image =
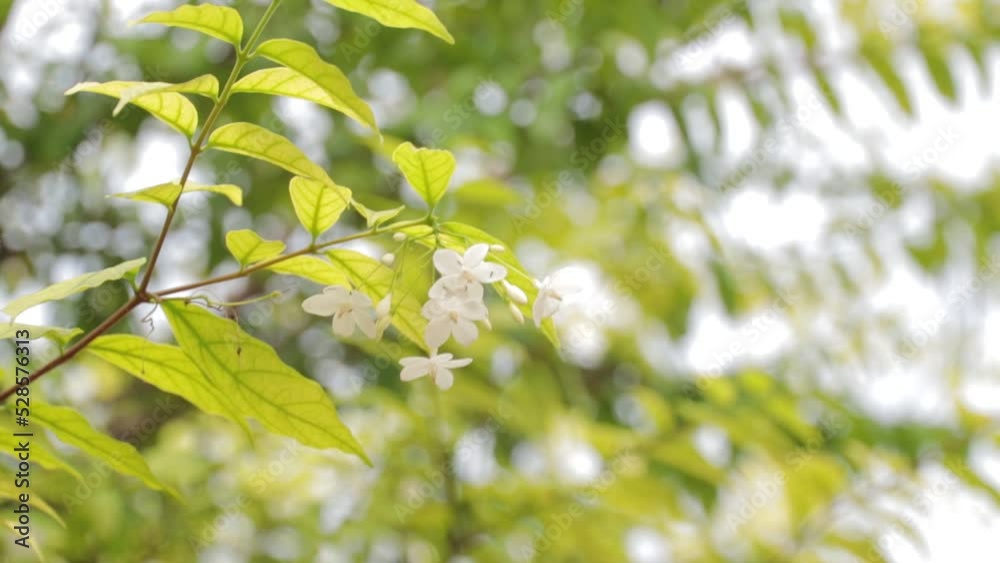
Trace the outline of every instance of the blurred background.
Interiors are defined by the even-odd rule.
[[[342,69],[372,106],[386,137],[455,151],[460,166],[444,213],[507,240],[535,276],[568,267],[584,287],[556,317],[565,347],[561,355],[531,327],[518,326],[500,306],[451,390],[443,394],[427,381],[403,385],[387,345],[337,342],[327,321],[306,316],[299,305],[317,286],[271,274],[211,288],[227,302],[279,291],[282,297],[234,310],[245,330],[273,344],[284,360],[323,385],[375,463],[373,470],[345,454],[312,450],[263,433],[251,444],[241,430],[85,355],[38,383],[36,394],[80,409],[95,426],[140,448],[156,474],[182,491],[184,503],[107,472],[91,459],[56,443],[81,476],[34,467],[33,487],[66,523],[36,514],[32,537],[47,561],[62,562],[745,562],[994,562],[1000,549],[1000,283],[1000,183],[996,174],[1000,120],[1000,5],[990,0],[669,1],[665,0],[443,0],[428,2],[457,39],[454,48],[422,32],[386,28],[317,0],[286,0],[267,35],[304,39]],[[165,211],[106,196],[177,179],[187,154],[187,141],[136,108],[112,120],[113,100],[62,94],[78,81],[138,80],[180,82],[208,72],[224,78],[235,55],[230,47],[191,32],[127,24],[151,11],[175,8],[179,0],[0,0],[0,303],[63,279],[148,254]],[[152,287],[172,286],[237,269],[222,243],[226,231],[248,227],[296,248],[310,241],[296,226],[284,171],[218,152],[200,160],[193,179],[242,185],[246,206],[237,209],[221,198],[185,200]],[[370,208],[419,203],[376,139],[338,114],[295,100],[246,95],[233,98],[223,120],[258,122],[291,138]],[[66,302],[31,309],[23,322],[91,329],[129,297],[124,286],[109,285]],[[169,339],[166,320],[140,309],[117,329]],[[230,1],[252,26],[268,2]],[[37,561],[9,540],[0,543],[2,561]],[[347,235],[364,224],[346,216],[336,232]],[[13,348],[3,345],[0,366],[12,365]],[[351,247],[377,256],[381,249],[365,242]]]

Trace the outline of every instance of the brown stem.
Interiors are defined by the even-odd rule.
[[[83,338],[30,376],[28,385],[52,370],[73,358],[94,340],[112,327],[142,302],[139,296],[133,296],[129,301],[117,310]],[[0,402],[4,401],[16,392],[19,386],[15,385],[0,393]]]

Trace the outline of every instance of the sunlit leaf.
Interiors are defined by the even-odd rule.
[[[116,117],[124,107],[136,98],[146,95],[169,92],[200,95],[213,100],[218,99],[219,89],[219,83],[215,75],[204,75],[178,85],[161,82],[136,82],[121,93],[118,103],[113,112]]]
[[[43,433],[36,433],[30,439],[30,458],[32,462],[36,462],[47,469],[55,471],[64,471],[83,483],[84,478],[78,470],[60,457],[53,446]],[[11,456],[17,456],[16,448],[20,447],[19,443],[26,438],[15,436],[16,433],[23,432],[25,428],[20,428],[15,425],[14,411],[5,410],[1,414],[6,418],[0,425],[0,451]]]
[[[280,262],[266,269],[276,273],[295,276],[327,286],[336,285],[349,285],[349,279],[344,273],[329,262],[313,256],[297,256]]]
[[[330,181],[328,176],[322,168],[310,160],[302,151],[286,138],[254,124],[246,123],[234,123],[219,128],[213,132],[208,141],[209,148],[251,157],[276,165],[294,174],[322,181]]]
[[[449,151],[423,148],[418,149],[411,143],[404,143],[397,148],[393,155],[393,159],[409,182],[430,207],[434,208],[446,193],[452,176],[456,167],[456,162],[454,157]]]
[[[18,338],[17,333],[21,331],[27,331],[29,335],[29,339],[47,338],[61,344],[65,344],[84,331],[78,328],[66,328],[45,326],[29,325],[0,321],[0,340],[5,340]]]
[[[917,46],[923,57],[930,75],[939,92],[953,102],[958,102],[958,94],[956,85],[947,56],[948,45],[932,32],[917,34]]]
[[[106,463],[114,470],[124,475],[137,477],[150,488],[165,491],[173,495],[178,496],[173,489],[159,481],[149,468],[140,453],[130,444],[116,440],[99,432],[90,425],[85,418],[71,408],[38,403],[32,403],[32,420],[51,431],[63,442],[76,448]]]
[[[116,266],[99,271],[86,274],[54,284],[38,292],[17,298],[6,306],[2,311],[13,319],[25,310],[45,302],[56,301],[101,285],[107,282],[122,279],[138,271],[146,262],[146,258],[140,258],[122,263]]]
[[[346,100],[341,100],[331,94],[313,80],[290,68],[278,67],[259,70],[244,77],[235,84],[232,92],[239,93],[252,93],[292,97],[307,100],[358,119],[349,112],[345,110]],[[371,127],[375,127],[373,117]]]
[[[89,345],[86,351],[104,360],[130,374],[166,392],[180,396],[203,411],[225,417],[247,427],[243,415],[234,405],[231,397],[212,385],[211,381],[198,376],[198,368],[179,347],[151,342],[138,336],[120,334],[100,336]]]
[[[129,102],[145,110],[171,127],[191,138],[197,129],[199,119],[197,110],[190,100],[181,94],[174,92],[163,92],[134,96],[134,90],[140,82],[113,81],[104,83],[86,82],[78,84],[67,91],[65,95],[72,95],[81,92],[90,92],[104,95],[121,100],[129,96]]]
[[[169,208],[181,194],[181,186],[176,182],[170,182],[133,192],[114,194],[115,197],[160,204]],[[200,192],[206,192],[219,194],[224,196],[237,206],[241,206],[243,202],[243,193],[240,187],[232,184],[210,185],[198,184],[188,181],[183,189],[183,193]]]
[[[30,495],[28,504],[30,509],[37,508],[49,516],[64,528],[67,526],[56,510],[46,501],[35,492],[16,487],[15,484],[16,479],[13,473],[8,474],[4,471],[5,474],[0,479],[0,498],[15,501],[15,504],[19,504],[21,495],[27,493]],[[32,448],[31,455],[31,459],[36,461],[36,451]]]
[[[263,43],[255,52],[298,73],[316,84],[329,96],[328,105],[376,131],[378,129],[371,108],[355,92],[349,80],[339,68],[323,60],[313,47],[301,42],[288,39],[275,39]],[[275,90],[276,94],[287,95]],[[274,80],[273,76],[268,80]]]
[[[346,250],[336,250],[326,253],[332,263],[348,277],[352,284],[372,299],[376,303],[386,296],[392,290],[394,271],[377,260],[357,252]],[[421,313],[422,303],[416,294],[394,295],[392,324],[407,338],[417,345],[426,350],[424,339],[424,331],[426,327],[426,321]]]
[[[227,248],[233,256],[241,265],[246,266],[278,256],[285,250],[285,244],[280,241],[271,241],[263,239],[256,233],[251,230],[244,229],[228,232],[225,241]]]
[[[882,50],[876,47],[868,47],[861,50],[861,54],[882,80],[895,98],[901,108],[909,115],[913,116],[914,110],[906,86],[898,72],[896,66]]]
[[[423,30],[434,35],[450,44],[454,44],[454,39],[442,23],[432,11],[414,0],[326,0],[331,4],[339,8],[368,16],[385,26],[397,28],[411,28]]]
[[[350,204],[352,196],[351,190],[330,182],[323,182],[301,177],[295,177],[290,184],[290,194],[295,212],[300,222],[306,230],[312,234],[314,238],[330,229],[337,221]]]
[[[357,455],[370,464],[360,445],[347,427],[343,425],[330,398],[318,383],[303,376],[283,362],[271,346],[247,334],[233,321],[219,317],[199,307],[176,301],[167,301],[163,307],[180,346],[198,367],[201,375],[226,396],[231,397],[235,406],[242,412],[248,413],[270,431],[296,439],[306,445],[318,448],[334,448]]]
[[[210,4],[183,5],[172,11],[155,12],[142,19],[137,23],[157,23],[169,26],[190,29],[227,42],[239,48],[243,38],[244,24],[238,11],[229,7]]]
[[[406,209],[405,205],[395,208],[386,210],[376,211],[369,208],[354,200],[352,204],[356,211],[366,219],[366,226],[370,229],[378,227],[386,222],[391,220],[397,216]]]

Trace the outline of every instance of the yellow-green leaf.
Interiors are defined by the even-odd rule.
[[[336,266],[350,279],[351,283],[377,303],[391,291],[394,275],[394,271],[377,260],[363,254],[347,250],[336,250],[326,253],[332,263]],[[426,321],[421,313],[422,304],[416,295],[409,293],[394,296],[392,323],[403,335],[421,348],[427,350],[424,335]]]
[[[58,456],[55,449],[43,433],[36,433],[31,437],[30,452],[31,460],[50,470],[57,471],[65,471],[81,482],[85,481],[83,476],[71,465]],[[15,433],[23,432],[23,428],[18,428],[14,422],[14,412],[5,411],[1,413],[6,419],[0,426],[0,451],[12,456],[16,455],[16,450],[19,446],[19,442],[24,439],[15,435]]]
[[[159,23],[167,26],[184,28],[196,31],[227,42],[239,48],[243,38],[244,24],[238,11],[233,8],[209,4],[183,5],[172,11],[155,12],[142,19],[137,23]]]
[[[342,213],[349,207],[352,197],[352,193],[350,189],[337,185],[331,182],[323,182],[301,177],[294,177],[290,184],[290,193],[295,213],[305,229],[312,234],[314,238],[330,229],[339,219]]]
[[[394,218],[406,209],[405,205],[395,208],[386,210],[378,211],[373,210],[363,205],[355,200],[352,204],[356,211],[366,219],[366,224],[369,229],[375,228]]]
[[[29,335],[28,339],[47,338],[54,341],[60,345],[64,345],[83,332],[80,328],[67,328],[11,323],[0,321],[0,340],[5,340],[18,338],[17,333],[21,331],[27,331]]]
[[[456,167],[456,162],[454,156],[446,150],[442,150],[422,148],[418,149],[411,143],[407,142],[399,146],[393,154],[393,160],[416,191],[432,208],[440,201],[447,191],[452,176]]]
[[[313,256],[296,256],[266,268],[276,273],[300,277],[326,286],[337,285],[348,286],[349,278],[340,270],[327,261]]]
[[[357,119],[346,110],[343,102],[332,95],[325,89],[311,79],[290,68],[281,67],[260,70],[245,76],[236,83],[233,88],[233,93],[252,93],[293,97],[309,101],[348,115]],[[373,117],[370,127],[375,128]]]
[[[169,207],[174,203],[181,194],[181,186],[176,182],[170,182],[133,192],[114,194],[113,197],[156,203]],[[226,197],[237,206],[242,206],[243,198],[242,189],[238,186],[230,184],[212,185],[202,185],[188,181],[182,193],[201,192],[217,193]]]
[[[234,123],[219,128],[213,132],[208,141],[209,148],[256,158],[280,167],[294,174],[322,181],[331,181],[325,171],[319,166],[311,161],[302,151],[286,138],[254,124],[246,123]]]
[[[198,125],[198,113],[194,105],[180,93],[172,92],[157,92],[135,96],[135,89],[142,82],[113,81],[104,83],[86,82],[78,84],[67,91],[65,95],[72,95],[81,92],[90,92],[104,95],[121,100],[127,98],[128,102],[145,110],[169,126],[191,138],[194,134]]]
[[[212,385],[211,381],[198,376],[198,368],[179,347],[155,343],[134,335],[118,334],[102,336],[93,341],[85,350],[134,376],[168,393],[180,396],[203,411],[230,419],[247,428],[244,418],[247,413],[240,413],[230,397]]]
[[[947,58],[948,44],[941,40],[934,32],[929,32],[917,34],[917,46],[923,56],[930,75],[940,93],[953,102],[958,102],[958,94],[956,84],[950,68],[951,66]]]
[[[227,233],[225,241],[228,249],[241,265],[246,266],[278,256],[285,250],[285,244],[280,241],[272,241],[263,239],[256,233],[250,230],[244,229]]]
[[[15,486],[15,478],[12,473],[8,474],[4,471],[5,475],[0,480],[0,498],[10,499],[20,504],[20,495],[26,493],[30,494],[30,499],[29,504],[30,508],[37,508],[48,515],[65,529],[65,523],[53,507],[36,493],[32,491],[21,489]],[[31,453],[32,459],[41,462],[36,457],[36,451],[33,449]],[[38,542],[32,542],[33,546]]]
[[[326,0],[331,4],[339,8],[361,14],[370,17],[385,26],[397,28],[410,28],[423,30],[451,44],[455,43],[454,39],[443,24],[432,11],[414,0]]]
[[[86,274],[54,284],[38,292],[17,298],[6,306],[2,311],[13,319],[27,309],[46,302],[59,300],[101,285],[109,281],[118,280],[136,272],[146,261],[145,257],[122,263],[116,266],[96,272]]]
[[[906,86],[893,63],[883,51],[877,47],[871,46],[863,46],[861,54],[883,81],[902,109],[909,115],[913,116],[914,110]]]
[[[241,411],[248,413],[270,431],[296,439],[306,445],[318,448],[334,448],[357,455],[370,464],[363,450],[348,428],[341,422],[330,398],[321,386],[283,363],[272,347],[246,333],[233,321],[219,317],[197,306],[176,301],[166,301],[163,307],[180,346],[199,368],[200,374],[232,400]]]
[[[85,418],[71,408],[56,406],[34,402],[32,410],[32,420],[51,431],[63,442],[107,463],[114,470],[124,475],[138,477],[150,488],[165,491],[173,495],[178,496],[172,488],[159,481],[149,468],[140,453],[130,444],[116,440],[99,432],[91,426]]]
[[[117,116],[124,107],[134,99],[142,96],[158,93],[169,92],[200,95],[216,101],[219,93],[219,82],[215,76],[207,74],[183,83],[175,84],[160,82],[134,82],[132,86],[122,92],[117,105],[113,111],[113,115]]]
[[[257,49],[256,53],[288,68],[307,78],[321,88],[329,97],[330,107],[377,131],[377,125],[372,111],[368,104],[357,95],[345,74],[337,67],[323,60],[313,47],[301,42],[288,39],[276,39],[265,42]]]

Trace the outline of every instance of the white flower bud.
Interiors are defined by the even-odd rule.
[[[490,250],[494,252],[499,252],[497,253],[503,252],[506,250],[504,246],[499,244],[494,244],[490,245]]]
[[[485,317],[481,322],[485,325],[487,329],[492,331],[493,328],[491,323],[489,319]]]
[[[395,261],[395,255],[392,253],[385,253],[381,258],[381,262],[387,266],[392,266]]]
[[[525,320],[524,316],[518,307],[515,304],[511,303],[509,305],[509,309],[515,321],[519,324],[524,324]]]
[[[376,332],[376,340],[381,340],[382,337],[386,329],[390,326],[391,322],[391,318],[387,316],[378,319],[375,326]]]
[[[393,235],[393,239],[397,242],[401,242],[405,241],[407,237],[405,233],[399,232],[398,232]]]
[[[523,290],[505,280],[501,282],[511,300],[520,305],[525,305],[529,302],[527,296]]]
[[[388,293],[376,306],[375,311],[377,319],[383,319],[389,316],[391,310],[392,298],[392,294]]]

